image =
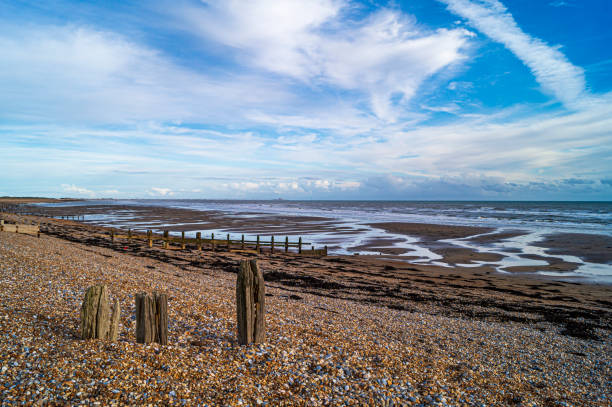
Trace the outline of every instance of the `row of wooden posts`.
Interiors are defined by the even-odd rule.
[[[148,230],[146,235],[141,235],[133,233],[129,228],[126,235],[116,234],[114,230],[109,232],[111,242],[115,242],[115,239],[140,240],[146,240],[151,249],[155,240],[161,240],[164,249],[171,249],[171,243],[178,243],[181,249],[185,250],[188,244],[193,244],[199,251],[203,250],[204,244],[208,244],[213,252],[219,247],[225,247],[228,251],[261,253],[263,247],[269,247],[271,253],[275,252],[277,247],[284,249],[284,252],[289,252],[289,248],[296,248],[298,254],[319,257],[328,256],[328,249],[326,244],[322,249],[315,249],[313,245],[302,241],[302,237],[299,237],[297,242],[290,242],[287,236],[284,241],[275,241],[274,235],[270,237],[270,241],[263,241],[258,234],[255,241],[245,240],[245,236],[241,234],[241,240],[236,240],[230,239],[230,234],[227,234],[225,239],[215,239],[215,234],[211,233],[211,238],[201,238],[201,232],[196,232],[196,238],[185,238],[185,231],[181,232],[181,237],[171,237],[168,231],[164,231],[161,237]],[[5,231],[18,233],[35,234],[40,238],[40,229],[39,225],[16,224],[5,224],[4,220],[0,220],[0,231]],[[309,250],[305,250],[304,246],[311,246]]]
[[[119,234],[112,230],[109,233],[112,243],[116,239],[139,240],[146,240],[150,248],[152,248],[155,240],[161,240],[164,249],[171,249],[171,243],[175,243],[179,244],[182,251],[186,249],[187,244],[191,244],[201,251],[204,244],[208,244],[213,252],[219,247],[225,247],[228,251],[241,252],[249,252],[260,253],[264,247],[269,247],[270,253],[274,253],[277,247],[287,253],[290,248],[296,248],[298,254],[317,257],[328,256],[328,249],[327,245],[320,249],[316,249],[311,243],[303,242],[300,236],[297,242],[290,242],[289,237],[285,237],[284,241],[275,241],[275,237],[271,236],[269,241],[263,241],[258,234],[255,241],[251,240],[245,240],[244,233],[239,240],[230,239],[230,234],[227,234],[225,239],[215,239],[215,235],[213,232],[210,238],[202,238],[201,232],[197,232],[195,238],[186,238],[183,230],[180,237],[169,236],[169,231],[164,231],[161,237],[153,233],[152,230],[147,230],[146,235],[136,233],[129,229],[126,234]],[[31,234],[35,233],[40,237],[40,226],[20,225],[4,225],[4,220],[0,220],[0,231],[13,231],[20,233],[19,227],[22,226],[21,232]],[[81,215],[60,216],[62,218],[83,219]],[[305,250],[305,246],[310,246],[310,250]]]
[[[179,243],[182,250],[186,249],[187,244],[193,244],[199,250],[203,250],[203,245],[208,244],[213,252],[220,246],[224,246],[228,251],[247,252],[254,251],[258,253],[261,252],[263,247],[270,247],[270,252],[274,252],[276,247],[284,248],[284,252],[289,252],[290,247],[297,248],[297,254],[307,254],[315,256],[327,256],[328,250],[326,245],[321,249],[315,249],[312,244],[303,242],[301,237],[295,242],[290,242],[287,236],[284,241],[275,242],[274,236],[271,236],[269,242],[263,241],[258,234],[255,241],[245,239],[244,233],[239,240],[234,240],[230,238],[230,234],[227,234],[225,239],[215,239],[215,234],[211,233],[211,238],[202,238],[201,232],[197,232],[195,238],[186,238],[183,230],[180,237],[171,237],[168,231],[164,231],[161,237],[148,230],[146,235],[142,235],[134,233],[129,228],[126,235],[115,234],[115,231],[110,231],[110,238],[113,243],[115,239],[140,240],[146,240],[149,247],[153,247],[154,240],[161,240],[164,249],[170,249],[170,243]],[[311,246],[311,250],[304,250],[304,246]]]
[[[241,260],[236,283],[236,300],[237,334],[238,343],[242,345],[253,343],[261,343],[265,341],[265,284],[262,271],[258,266],[256,260]],[[97,285],[87,289],[80,313],[80,334],[82,339],[101,339],[111,341],[117,341],[119,330],[120,308],[118,299],[114,300],[112,311],[110,306],[108,288],[104,285]],[[135,296],[136,314],[136,342],[145,344],[154,342],[164,345],[168,344],[168,299],[166,294],[156,293],[140,293]]]

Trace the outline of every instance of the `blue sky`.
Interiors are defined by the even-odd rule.
[[[612,200],[612,37],[612,3],[607,0],[422,0],[385,2],[337,0],[114,1],[80,2],[60,1],[0,1],[0,195],[25,195],[136,198],[436,199],[489,199]]]

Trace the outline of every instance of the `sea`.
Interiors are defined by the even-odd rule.
[[[144,199],[128,200],[88,200],[44,205],[57,206],[106,205],[129,206],[147,206],[220,212],[229,216],[304,216],[326,218],[342,227],[341,234],[328,229],[320,230],[314,227],[308,232],[300,231],[315,245],[329,245],[335,254],[379,255],[377,251],[355,249],[375,239],[389,240],[391,246],[408,249],[405,255],[412,262],[450,267],[441,257],[420,242],[420,238],[389,233],[369,224],[381,222],[400,222],[489,227],[496,229],[493,233],[518,230],[525,231],[524,235],[491,244],[478,243],[467,239],[446,239],[447,243],[483,252],[501,253],[505,258],[497,262],[486,262],[502,273],[510,266],[547,266],[547,261],[532,259],[536,256],[551,256],[547,250],[534,244],[551,234],[564,233],[580,233],[612,236],[612,202],[442,201],[385,201],[243,200]],[[556,258],[581,264],[572,273],[544,271],[538,273],[564,278],[577,278],[599,283],[612,284],[612,254],[602,263],[588,262],[577,256],[554,254]],[[124,211],[113,216],[112,211],[105,214],[85,215],[85,222],[106,226],[131,227],[139,225],[138,219],[133,219]],[[230,229],[201,231],[222,233],[238,232]],[[485,262],[472,262],[462,267],[477,267]],[[289,230],[284,236],[296,237]],[[195,235],[196,230],[187,233]],[[164,227],[173,226],[165,223]]]

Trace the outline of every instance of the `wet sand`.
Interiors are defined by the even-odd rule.
[[[371,225],[393,233],[399,233],[417,237],[421,239],[419,243],[429,248],[434,252],[442,256],[442,261],[450,265],[467,264],[477,262],[496,262],[502,259],[502,255],[495,253],[474,251],[463,247],[459,247],[442,241],[448,239],[464,239],[471,242],[476,242],[485,246],[508,239],[527,234],[527,232],[518,230],[493,233],[494,229],[478,227],[445,225],[435,225],[415,223],[380,223]],[[547,236],[543,241],[532,243],[536,246],[547,248],[549,256],[526,254],[520,254],[521,258],[545,261],[546,265],[532,265],[504,267],[504,271],[514,273],[559,272],[572,272],[579,267],[580,263],[565,261],[553,255],[558,254],[565,254],[575,256],[585,261],[607,264],[612,264],[612,237],[588,234],[576,234],[564,233]]]
[[[394,222],[348,225],[338,220],[320,217],[260,213],[252,211],[229,214],[218,211],[201,211],[189,209],[131,205],[102,205],[90,204],[74,206],[37,208],[50,216],[110,216],[114,225],[141,231],[151,229],[155,231],[186,232],[221,230],[225,233],[234,233],[266,236],[279,235],[308,236],[312,234],[328,234],[330,239],[326,242],[331,252],[342,250],[339,243],[345,235],[350,237],[362,232],[369,232],[373,236],[357,245],[345,247],[348,252],[365,253],[391,259],[410,262],[420,260],[417,252],[402,244],[397,237],[387,237],[386,233],[419,239],[418,245],[441,257],[438,262],[454,267],[475,267],[492,272],[505,255],[464,247],[443,241],[449,239],[463,239],[478,246],[485,247],[529,232],[518,230],[505,230],[497,233],[494,228],[482,227]],[[543,241],[533,245],[548,248],[546,255],[521,254],[518,249],[508,249],[507,252],[513,252],[523,259],[540,260],[540,264],[512,264],[499,269],[506,272],[533,274],[540,272],[564,272],[571,278],[571,272],[576,270],[581,264],[571,261],[564,261],[554,255],[570,254],[587,261],[608,264],[612,263],[612,238],[598,235],[578,234],[559,234],[550,236]],[[372,233],[370,228],[381,229],[381,234]]]
[[[612,237],[599,235],[572,233],[565,234],[555,234],[547,236],[543,241],[535,243],[538,246],[547,248],[549,254],[562,254],[575,256],[587,261],[605,264],[612,264]]]

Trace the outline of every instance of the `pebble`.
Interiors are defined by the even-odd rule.
[[[187,271],[147,258],[139,258],[102,248],[66,242],[49,236],[36,237],[0,232],[0,398],[3,404],[53,404],[250,405],[445,405],[464,406],[508,405],[520,395],[520,405],[558,405],[609,406],[611,361],[610,334],[601,342],[578,339],[518,323],[502,323],[444,317],[430,314],[417,303],[412,304],[413,313],[302,293],[299,301],[289,300],[287,290],[266,286],[267,343],[240,347],[235,340],[235,275],[208,264]],[[107,284],[112,298],[119,298],[122,311],[119,341],[112,344],[78,339],[79,310],[86,287],[96,284]],[[135,344],[134,295],[142,291],[169,292],[169,346]]]

